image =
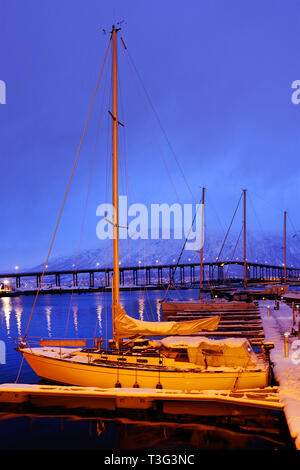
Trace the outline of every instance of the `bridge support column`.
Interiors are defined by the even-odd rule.
[[[56,287],[60,287],[60,274],[56,274],[55,277]]]
[[[219,265],[218,266],[218,281],[221,281],[222,283],[223,279],[223,266]]]
[[[151,272],[150,268],[146,268],[146,285],[150,285],[151,283]]]
[[[161,286],[162,284],[162,269],[160,266],[158,269],[158,285]]]
[[[90,272],[89,275],[89,287],[92,288],[94,287],[94,272]]]
[[[78,283],[77,272],[73,272],[73,285],[74,287],[78,286]]]
[[[110,285],[110,273],[109,271],[105,271],[105,287],[109,287]]]

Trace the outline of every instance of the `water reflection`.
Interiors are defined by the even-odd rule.
[[[51,315],[52,307],[48,306],[47,306],[45,310],[46,310],[46,318],[47,326],[48,336],[50,337],[52,336],[51,327]]]
[[[157,299],[156,302],[156,306],[157,320],[160,321],[161,321],[161,306],[160,299]]]
[[[3,311],[6,325],[7,336],[10,336],[10,317],[12,312],[12,308],[11,299],[8,297],[1,297],[2,309],[2,313]]]
[[[7,447],[14,448],[40,449],[47,448],[89,449],[126,451],[153,450],[161,451],[173,449],[180,451],[184,454],[190,451],[213,450],[239,450],[243,449],[280,450],[293,449],[292,443],[286,439],[285,431],[279,432],[271,425],[265,433],[264,426],[257,424],[255,432],[245,422],[237,423],[232,427],[213,424],[212,422],[188,422],[178,423],[171,420],[165,420],[158,422],[150,420],[135,420],[124,417],[106,418],[99,415],[94,417],[70,416],[66,415],[49,417],[38,414],[30,414],[24,415],[0,413],[0,435],[5,432],[6,440],[0,442],[0,450]]]
[[[17,329],[18,333],[18,337],[21,337],[22,335],[22,330],[21,332],[22,326],[21,322],[23,309],[19,306],[15,306],[15,313]]]
[[[142,322],[144,319],[144,315],[145,303],[145,299],[143,298],[139,298],[138,300],[139,310],[138,308],[139,312],[139,318]]]
[[[102,333],[102,312],[103,308],[102,305],[98,305],[97,308],[97,315],[99,330],[100,336]]]
[[[77,306],[74,306],[73,309],[73,321],[74,327],[76,332],[78,332],[78,310],[79,310]]]

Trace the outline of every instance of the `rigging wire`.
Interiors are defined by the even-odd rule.
[[[231,228],[233,222],[239,206],[241,200],[243,195],[243,193],[242,192],[233,215],[228,228],[224,239],[222,244],[221,248],[217,257],[217,261],[219,260],[226,242]],[[214,267],[216,267],[213,265],[212,271],[214,271]]]
[[[232,253],[231,260],[230,259],[231,263],[234,259],[234,258],[236,251],[237,248],[240,240],[240,238],[243,232],[243,225],[242,225],[239,235],[237,239],[237,241],[234,247],[234,249]],[[228,277],[230,265],[228,265],[225,277]]]
[[[103,63],[100,72],[90,107],[81,138],[69,179],[66,191],[63,200],[53,235],[47,257],[44,266],[43,271],[39,283],[38,289],[36,294],[31,312],[29,318],[27,326],[23,339],[24,342],[27,336],[29,327],[35,307],[38,296],[40,291],[43,278],[45,273],[49,258],[51,253],[55,238],[61,218],[71,183],[81,148],[83,140],[89,120],[95,99],[98,89],[104,66],[111,42],[111,39],[110,39],[107,47]]]
[[[127,47],[124,42],[121,36],[121,40],[123,44],[124,48],[127,53],[132,66],[140,82],[145,94],[147,98],[161,130],[164,136],[177,165],[186,185],[195,203],[196,200],[192,191],[188,183],[182,168],[177,157],[174,149],[162,124],[162,123],[154,106],[150,96],[143,82],[140,74]]]
[[[201,204],[199,204],[192,221],[192,223],[189,229],[188,233],[186,237],[182,248],[180,253],[176,264],[174,268],[173,270],[172,268],[172,275],[168,286],[166,290],[164,299],[162,300],[165,300],[169,289],[171,284],[174,284],[174,278],[176,271],[177,267],[179,266],[180,260],[182,256],[184,250],[191,231],[193,227],[199,208]],[[202,200],[201,198],[201,202],[202,204]]]
[[[180,203],[180,199],[175,185],[171,175],[171,173],[169,169],[162,149],[153,125],[150,114],[148,111],[147,104],[141,93],[140,88],[138,82],[135,77],[133,67],[129,59],[129,56],[125,53],[126,60],[129,65],[129,69],[131,73],[135,86],[137,90],[137,93],[141,101],[152,132],[154,140],[157,146],[163,162],[164,166],[169,178],[170,182],[172,186],[178,202]]]
[[[89,177],[84,209],[81,227],[79,243],[77,248],[77,252],[75,260],[75,272],[77,271],[78,265],[81,249],[82,244],[87,212],[88,206],[93,177],[93,173],[95,165],[95,160],[98,144],[100,132],[101,122],[104,105],[104,100],[105,92],[107,84],[107,73],[105,78],[103,95],[101,100],[100,109],[97,126],[96,133],[96,138],[91,160],[90,172]],[[74,283],[73,283],[68,312],[67,317],[65,332],[65,336],[66,338],[68,327],[70,314],[73,300],[74,290]]]

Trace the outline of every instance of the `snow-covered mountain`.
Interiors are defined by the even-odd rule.
[[[153,240],[120,240],[120,266],[130,266],[164,264],[171,264],[176,263],[182,250],[181,261],[186,263],[191,262],[199,262],[199,253],[195,250],[183,250],[184,240],[165,239]],[[49,261],[48,270],[60,270],[77,268],[112,267],[112,240],[98,241],[98,247],[83,250],[79,253],[75,251],[69,255],[56,257]],[[283,261],[283,241],[281,236],[273,234],[263,235],[249,233],[247,237],[247,260],[254,262],[282,265]],[[239,241],[237,236],[232,235],[227,240],[220,256],[220,260],[243,260],[243,240],[241,235]],[[295,234],[287,238],[287,266],[300,267],[300,234]],[[220,251],[224,240],[221,236],[207,235],[204,244],[204,255],[205,261],[215,261]],[[44,265],[34,266],[33,270],[40,270]]]

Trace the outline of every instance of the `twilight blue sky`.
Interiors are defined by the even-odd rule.
[[[151,0],[102,1],[98,0],[0,0],[0,40],[1,48],[0,77],[7,85],[7,104],[0,106],[1,210],[0,269],[12,270],[17,263],[21,269],[36,265],[45,258],[109,38],[101,29],[109,29],[115,20],[126,20],[122,33],[131,56],[176,154],[194,197],[199,201],[203,184],[207,189],[207,225],[209,230],[223,233],[227,228],[242,189],[247,187],[249,198],[248,231],[282,232],[282,211],[287,210],[294,227],[299,228],[299,202],[300,106],[291,103],[291,83],[300,77],[300,1],[232,0]],[[151,110],[152,128],[123,51],[119,46],[120,86],[120,119],[127,127],[120,129],[121,175],[125,174],[125,158],[127,178],[120,178],[120,194],[128,193],[129,202],[150,203],[192,203],[193,199]],[[68,254],[77,249],[88,187],[90,188],[82,248],[97,247],[96,228],[96,205],[110,200],[111,187],[107,183],[110,147],[109,91],[110,65],[108,61],[87,132],[53,254]],[[93,179],[89,186],[90,171],[94,161]]]

